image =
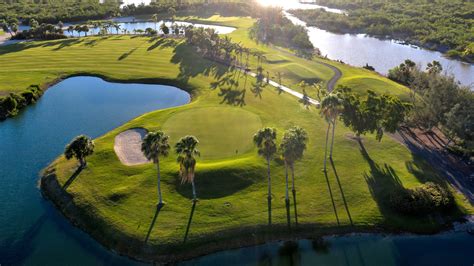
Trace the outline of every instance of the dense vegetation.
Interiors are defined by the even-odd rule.
[[[461,0],[401,0],[397,1],[373,0],[352,1],[348,0],[318,0],[317,3],[346,10],[348,14],[339,14],[327,12],[323,10],[298,10],[292,11],[295,15],[312,25],[331,31],[345,33],[365,33],[376,36],[393,38],[405,41],[409,43],[444,52],[451,56],[474,62],[474,2]]]
[[[406,85],[412,90],[412,103],[414,108],[409,121],[412,126],[421,128],[430,131],[438,126],[449,139],[449,144],[454,144],[451,149],[464,155],[468,158],[474,155],[474,92],[468,87],[463,87],[451,76],[444,75],[442,66],[437,60],[427,65],[426,70],[422,70],[416,63],[410,60],[406,60],[405,62],[394,68],[389,71],[389,78]]]
[[[74,0],[54,0],[42,1],[20,0],[10,0],[6,1],[0,1],[0,20],[4,20],[17,19],[21,22],[27,25],[32,18],[41,23],[46,23],[55,24],[61,21],[65,22],[82,21],[104,19],[116,16],[130,16],[159,13],[189,9],[210,8],[204,5],[207,0],[190,0],[170,1],[162,0],[154,1],[148,5],[134,5],[136,4],[127,5],[121,8],[118,1],[114,0],[106,0],[101,3],[97,0],[84,0],[80,1]],[[240,0],[216,0],[211,2],[212,9],[217,8],[224,12],[232,10],[238,13],[238,10],[245,12],[246,5],[239,4]]]
[[[41,23],[57,23],[60,21],[82,21],[92,19],[100,19],[112,16],[120,13],[119,6],[116,1],[109,0],[102,4],[101,4],[96,0],[85,0],[81,1],[71,0],[57,0],[41,1],[19,0],[10,0],[8,1],[0,1],[0,19],[4,19],[8,21],[10,18],[14,18],[26,23],[27,24],[31,19],[35,19]]]
[[[20,110],[29,105],[35,102],[42,96],[43,92],[38,85],[31,85],[28,89],[22,92],[17,94],[13,93],[5,97],[0,97],[0,121],[7,119],[5,118],[16,116]]]
[[[253,13],[258,19],[250,30],[250,37],[258,42],[269,43],[284,47],[290,48],[296,51],[297,54],[311,59],[314,51],[314,47],[310,40],[306,30],[303,26],[295,25],[283,15],[281,8],[273,7],[257,7],[259,6],[253,8]]]

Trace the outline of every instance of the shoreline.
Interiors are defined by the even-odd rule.
[[[124,256],[136,261],[148,263],[176,263],[223,251],[255,246],[281,241],[315,240],[330,236],[345,236],[353,234],[412,235],[434,235],[452,231],[456,232],[456,224],[464,224],[470,219],[467,217],[449,221],[439,226],[439,228],[424,232],[412,232],[389,227],[382,225],[365,226],[306,224],[300,224],[297,228],[293,227],[293,231],[289,231],[286,224],[280,224],[269,227],[265,225],[257,225],[215,232],[210,234],[196,236],[184,244],[180,242],[175,242],[158,245],[147,244],[145,241],[113,229],[107,235],[94,229],[94,223],[98,222],[86,210],[75,204],[71,195],[61,187],[52,168],[50,167],[44,170],[39,181],[40,190],[43,197],[52,203],[63,216],[76,227],[82,230],[110,251],[119,255]]]

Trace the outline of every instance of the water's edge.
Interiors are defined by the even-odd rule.
[[[466,219],[452,221],[442,226],[438,230],[427,233],[418,234],[414,232],[390,229],[382,226],[353,227],[349,226],[333,227],[322,227],[316,224],[309,224],[301,225],[290,232],[285,224],[275,225],[270,228],[266,225],[261,225],[218,232],[188,243],[183,247],[182,243],[165,244],[158,246],[147,245],[143,240],[128,236],[119,231],[114,231],[113,235],[119,237],[112,240],[99,231],[95,231],[93,225],[86,222],[95,220],[90,217],[83,217],[88,212],[74,204],[72,197],[62,188],[57,179],[52,168],[48,168],[43,171],[39,182],[42,196],[52,202],[56,207],[72,224],[90,235],[102,245],[114,253],[140,262],[175,263],[188,260],[222,251],[232,250],[280,241],[315,240],[328,236],[344,236],[354,234],[377,234],[398,236],[410,234],[419,235],[434,235],[451,231],[456,223],[464,223]]]

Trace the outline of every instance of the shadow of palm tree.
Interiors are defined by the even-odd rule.
[[[82,171],[83,169],[83,167],[79,166],[75,171],[71,177],[64,183],[63,188],[65,190],[70,186]]]
[[[159,38],[158,40],[149,47],[148,46],[147,51],[151,51],[157,48],[163,49],[177,46],[177,42],[175,40],[166,38]],[[153,39],[155,39],[154,37]]]
[[[297,203],[296,190],[292,190],[293,198],[294,213],[295,217],[295,223],[297,227],[298,225],[298,218],[297,207]]]
[[[202,60],[202,56],[195,52],[193,47],[183,42],[176,46],[174,50],[174,54],[171,60],[171,63],[179,65],[180,72],[177,77],[181,82],[187,83],[190,78],[200,75],[208,76],[212,76],[217,79],[221,78],[224,75],[229,72],[229,66],[217,63],[213,61],[209,60]]]
[[[221,88],[219,93],[218,96],[223,98],[222,99],[221,104],[226,104],[234,106],[238,106],[242,107],[246,105],[245,98],[246,94],[246,90],[239,90],[230,88],[226,89],[225,88]]]
[[[187,243],[186,242],[188,238],[189,232],[193,217],[197,201],[193,201],[193,205],[192,206],[190,215],[187,226],[184,238],[183,243]]]
[[[153,218],[148,231],[145,239],[145,243],[147,243],[151,234],[152,230],[153,229],[158,216],[160,212],[164,205],[160,204],[158,204]]]
[[[337,211],[334,199],[331,187],[327,172],[328,171],[324,171],[324,173],[326,180],[328,188],[329,193],[330,195],[333,208],[334,213],[336,218],[337,224],[340,225],[340,222]]]
[[[137,47],[130,50],[131,51],[122,54],[122,55],[116,60],[121,61],[125,59],[135,52],[138,48]]]
[[[341,184],[340,179],[337,172],[335,165],[332,159],[333,158],[330,158],[330,162],[336,178],[341,194],[345,208],[347,214],[350,222],[351,226],[353,226],[353,222],[349,209],[346,199],[344,191]]]

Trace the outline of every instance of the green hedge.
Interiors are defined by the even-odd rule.
[[[27,90],[19,94],[12,93],[8,96],[0,98],[0,121],[7,119],[7,118],[16,116],[19,112],[21,110],[25,107],[35,102],[42,96],[43,92],[38,85],[31,85]]]
[[[453,205],[454,201],[453,197],[449,191],[439,185],[430,182],[413,189],[402,189],[395,192],[390,195],[390,206],[395,210],[401,213],[411,215],[419,215],[431,213],[445,210]]]

